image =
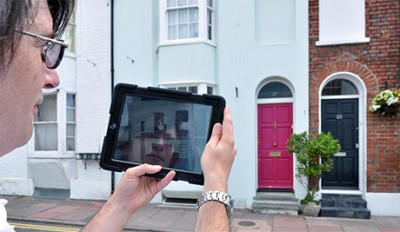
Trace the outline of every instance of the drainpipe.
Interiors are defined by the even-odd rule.
[[[111,23],[111,65],[111,100],[113,96],[114,86],[114,0],[111,0]],[[113,194],[115,189],[115,173],[113,170],[111,173],[111,194]]]

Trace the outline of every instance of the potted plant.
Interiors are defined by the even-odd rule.
[[[319,181],[323,173],[331,170],[333,163],[332,156],[340,151],[341,147],[338,140],[334,138],[330,133],[321,133],[313,137],[306,132],[303,132],[298,134],[292,134],[287,141],[286,146],[287,150],[291,153],[295,153],[297,161],[296,170],[297,168],[296,176],[300,183],[305,187],[307,194],[303,200],[301,200],[301,211],[307,216],[318,216],[320,208],[320,202],[315,196],[319,189]]]
[[[373,100],[369,108],[372,112],[381,114],[387,116],[399,117],[400,105],[400,90],[398,89],[394,89],[388,90],[390,89],[382,91],[373,99]]]

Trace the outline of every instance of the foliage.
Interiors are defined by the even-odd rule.
[[[297,160],[297,172],[296,176],[301,184],[306,188],[307,194],[304,200],[308,202],[314,202],[319,203],[315,200],[315,196],[318,190],[319,182],[323,172],[327,172],[331,170],[333,164],[332,155],[340,151],[341,147],[338,140],[334,138],[330,133],[321,133],[314,137],[309,136],[307,132],[303,132],[298,134],[292,134],[289,138],[286,144],[287,150],[291,153],[295,153]],[[321,158],[325,162],[319,162]],[[305,180],[302,178],[305,177]]]
[[[385,90],[380,92],[373,100],[370,106],[370,111],[384,115],[391,115],[396,117],[399,116],[400,106],[400,90],[398,89],[393,89],[391,90]]]

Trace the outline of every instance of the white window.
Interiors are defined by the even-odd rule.
[[[180,86],[176,87],[168,87],[168,89],[171,89],[176,90],[189,92],[194,93],[198,93],[198,89],[197,86]]]
[[[75,114],[76,116],[75,96],[74,94],[67,94],[66,113],[66,150],[69,151],[74,151],[75,149],[75,137],[76,119]]]
[[[64,34],[64,38],[65,42],[69,45],[67,49],[66,50],[71,53],[75,53],[75,32],[76,28],[75,19],[75,10],[69,21]]]
[[[365,0],[319,0],[319,41],[316,42],[316,45],[327,45],[344,44],[370,42],[369,38],[365,38]]]
[[[206,83],[179,83],[175,84],[161,84],[160,87],[174,90],[185,91],[198,94],[214,94],[214,86],[210,84]]]
[[[35,151],[56,151],[58,148],[57,140],[58,136],[57,117],[57,96],[55,93],[50,95],[44,95],[44,100],[39,109],[39,113],[35,117],[34,121],[35,137]]]
[[[191,38],[198,38],[198,9],[197,0],[184,1],[182,0],[168,0],[167,7],[167,16],[168,14],[167,22],[168,40],[182,39]]]
[[[161,30],[160,35],[160,43],[178,42],[201,41],[210,41],[214,39],[213,32],[214,34],[214,4],[213,0],[161,0],[160,27]]]

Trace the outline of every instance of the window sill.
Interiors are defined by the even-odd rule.
[[[354,39],[336,40],[326,40],[318,41],[316,42],[316,46],[329,46],[338,45],[351,44],[366,43],[370,42],[370,38],[369,37],[365,37],[365,38]]]
[[[159,43],[157,47],[157,51],[158,51],[160,47],[171,46],[179,45],[192,44],[196,44],[203,43],[213,47],[216,47],[216,45],[214,41],[207,40],[201,39],[185,39],[183,40],[175,40],[167,41]]]
[[[28,158],[39,159],[76,159],[76,153],[74,152],[67,152],[61,153],[57,151],[34,151],[33,153],[28,156]]]

